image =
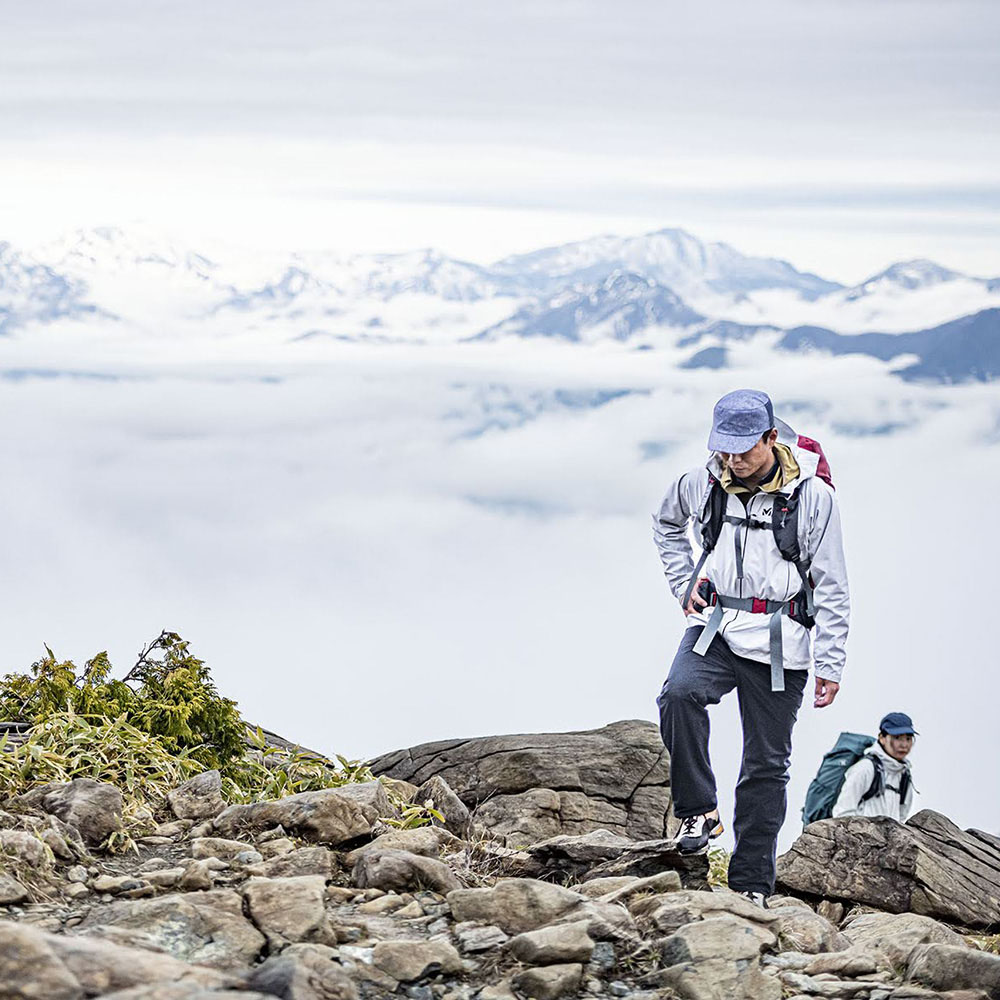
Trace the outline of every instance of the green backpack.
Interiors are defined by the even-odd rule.
[[[825,754],[818,771],[808,788],[802,813],[804,827],[820,819],[830,818],[844,782],[846,772],[851,766],[867,756],[873,763],[873,780],[867,791],[863,794],[860,801],[864,802],[882,793],[885,788],[885,775],[882,761],[876,756],[865,753],[877,741],[871,736],[846,732],[842,732],[833,748]],[[900,779],[899,800],[904,801],[910,782],[910,776],[907,770]]]

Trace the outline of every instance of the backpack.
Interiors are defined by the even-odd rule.
[[[871,736],[846,732],[842,732],[833,748],[825,754],[818,771],[808,788],[802,813],[804,827],[820,819],[830,818],[844,782],[847,770],[865,757],[873,762],[873,777],[868,789],[861,797],[860,804],[885,792],[885,771],[881,759],[865,752],[877,741]],[[898,791],[901,803],[905,798],[910,784],[910,773],[904,770]]]
[[[790,494],[779,492],[773,494],[774,500],[770,527],[781,556],[795,565],[803,584],[802,589],[793,600],[793,608],[789,616],[810,630],[815,625],[815,610],[813,598],[813,585],[808,572],[808,566],[802,558],[798,538],[798,517],[800,485]],[[727,519],[735,521],[727,516],[728,495],[716,477],[709,472],[709,493],[705,507],[706,515],[701,525],[701,543],[702,553],[691,577],[682,605],[686,607],[705,561],[717,543],[723,524]],[[797,444],[800,449],[816,453],[819,457],[816,475],[833,488],[830,466],[820,444],[811,438],[798,434]],[[746,518],[739,522],[748,530],[767,526]]]

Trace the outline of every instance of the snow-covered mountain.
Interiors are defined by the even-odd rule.
[[[291,351],[296,358],[319,357],[343,344],[457,345],[541,340],[583,346],[601,343],[669,352],[669,365],[722,368],[774,351],[866,355],[886,362],[906,354],[918,360],[897,370],[904,378],[955,381],[996,379],[1000,279],[974,278],[924,259],[897,262],[855,286],[846,287],[773,259],[747,256],[722,243],[706,243],[681,230],[668,229],[633,237],[603,236],[505,258],[492,265],[474,264],[431,250],[386,254],[262,254],[240,258],[238,254],[206,253],[142,227],[80,230],[27,254],[0,244],[0,332],[31,339],[53,321],[67,317],[87,320],[85,330],[114,328],[111,340],[159,349],[166,345],[223,345],[227,352]]]
[[[783,260],[746,256],[724,243],[705,243],[681,229],[665,229],[635,237],[602,236],[505,258],[494,265],[493,270],[541,293],[550,293],[565,285],[595,283],[611,272],[621,270],[635,273],[668,287],[689,302],[720,297],[739,298],[752,291],[764,289],[785,289],[807,300],[841,288],[839,284],[796,269]]]
[[[0,247],[0,334],[7,334],[17,328],[49,323],[62,318],[88,318],[98,314],[98,308],[86,299],[87,290],[85,284],[27,257],[13,248],[9,243],[1,242]]]
[[[506,319],[482,332],[474,339],[496,339],[503,336],[547,337],[579,342],[591,342],[602,339],[624,341],[637,332],[659,327],[684,328],[703,320],[703,316],[689,307],[670,289],[638,274],[616,270],[595,285],[573,287],[523,306]]]

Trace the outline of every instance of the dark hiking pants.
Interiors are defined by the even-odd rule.
[[[791,734],[807,679],[807,671],[785,670],[785,692],[773,692],[770,688],[770,665],[734,655],[720,635],[714,638],[704,658],[691,650],[701,632],[701,627],[687,628],[658,699],[661,735],[671,757],[671,786],[675,815],[680,819],[710,812],[717,807],[717,788],[709,757],[709,718],[706,706],[719,703],[723,695],[736,688],[743,731],[743,759],[735,796],[735,848],[729,867],[729,886],[735,890],[774,893],[777,835],[785,817]]]

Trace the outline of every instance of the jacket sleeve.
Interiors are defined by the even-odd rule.
[[[832,817],[857,816],[861,815],[860,809],[861,799],[870,786],[874,777],[874,765],[868,757],[857,762],[848,769],[837,800],[833,807],[832,812]]]
[[[840,682],[846,659],[846,643],[849,629],[850,599],[839,511],[834,492],[826,484],[812,479],[812,502],[805,550],[810,556],[810,573],[815,587],[816,623],[813,641],[814,672],[817,677]]]
[[[682,599],[694,568],[692,549],[687,530],[690,519],[699,513],[699,493],[698,472],[687,472],[674,482],[667,492],[658,510],[653,516],[653,534],[668,583],[678,602]]]

